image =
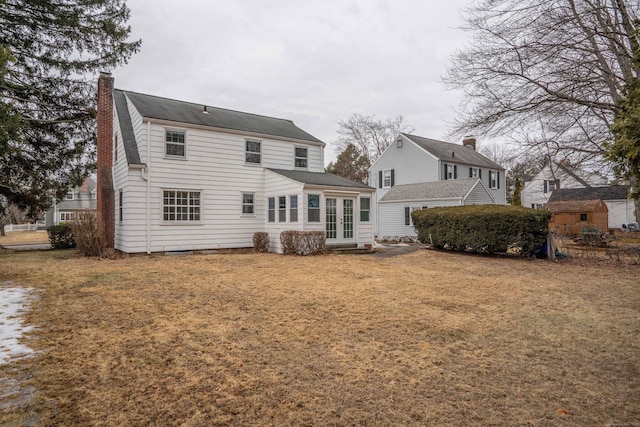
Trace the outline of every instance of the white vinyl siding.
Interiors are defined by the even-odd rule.
[[[270,250],[276,252],[280,250],[279,234],[286,229],[308,230],[323,229],[322,211],[318,223],[307,223],[306,194],[302,184],[265,169],[294,169],[294,146],[307,147],[308,163],[307,171],[324,172],[322,145],[297,143],[261,138],[261,167],[245,164],[246,136],[195,128],[186,129],[188,162],[167,158],[164,153],[165,129],[176,129],[159,123],[143,121],[133,104],[128,103],[141,161],[149,166],[148,172],[127,165],[116,115],[114,119],[114,130],[120,138],[118,163],[114,167],[114,188],[123,188],[124,222],[116,228],[115,244],[117,249],[127,253],[159,252],[253,247],[253,232],[266,231],[270,238]],[[201,192],[200,221],[164,222],[163,217],[163,193],[164,189],[179,190],[197,190]],[[276,205],[278,196],[287,196],[288,222],[267,223],[267,199],[274,196]],[[254,215],[241,215],[240,198],[243,193],[253,193]],[[298,208],[298,222],[291,221],[292,210],[291,195],[297,196]],[[372,244],[371,232],[361,238]],[[149,209],[147,212],[147,194],[149,194]],[[150,144],[146,144],[148,128]],[[312,193],[322,194],[321,190]]]

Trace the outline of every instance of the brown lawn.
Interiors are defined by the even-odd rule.
[[[72,251],[0,252],[0,282],[11,280],[14,285],[36,287],[39,295],[26,319],[38,327],[27,341],[39,354],[3,371],[10,377],[32,377],[23,384],[38,390],[32,401],[0,411],[0,424],[20,425],[23,419],[38,419],[42,425],[183,425],[187,426],[230,425],[340,425],[636,425],[640,420],[640,266],[570,261],[556,262],[473,256],[421,250],[411,254],[382,259],[372,256],[288,257],[272,254],[135,257],[117,260],[82,259]]]
[[[30,244],[31,243],[48,243],[49,241],[47,232],[43,231],[16,231],[14,232],[7,232],[5,236],[0,236],[0,245]]]

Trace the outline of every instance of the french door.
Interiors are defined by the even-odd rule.
[[[351,198],[345,198],[329,197],[325,199],[326,203],[326,229],[327,243],[331,244],[348,243],[355,242],[354,229],[354,215],[355,199]]]

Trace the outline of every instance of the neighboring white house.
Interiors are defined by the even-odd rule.
[[[58,225],[59,223],[71,220],[74,214],[87,210],[95,211],[97,206],[96,185],[96,180],[88,176],[81,187],[77,187],[68,192],[62,200],[54,200],[52,206],[45,214],[45,225],[48,227],[52,225]]]
[[[561,188],[553,191],[548,202],[576,201],[599,200],[605,203],[608,209],[608,227],[611,229],[620,229],[622,225],[636,221],[634,201],[629,198],[629,186],[625,185],[618,185],[614,186],[600,187],[577,188],[565,189]]]
[[[553,162],[544,167],[535,177],[525,183],[521,193],[521,200],[522,206],[537,209],[541,209],[544,204],[548,202],[553,191],[557,189],[584,188],[608,186],[607,179],[600,175],[573,167],[564,162],[555,163]]]
[[[463,141],[463,145],[444,142],[412,135],[401,133],[373,164],[369,171],[369,183],[376,188],[376,234],[380,240],[411,238],[416,236],[409,214],[413,210],[420,208],[477,204],[506,204],[506,192],[505,169],[476,151],[476,138],[468,138]]]
[[[218,108],[115,89],[110,74],[100,75],[98,97],[98,152],[99,212],[114,217],[105,221],[107,236],[111,233],[115,249],[128,253],[143,253],[252,247],[254,232],[269,232],[270,251],[281,252],[279,234],[285,230],[326,231],[327,245],[340,244],[365,247],[374,243],[372,208],[373,188],[335,175],[324,173],[324,143],[296,126],[292,121]]]

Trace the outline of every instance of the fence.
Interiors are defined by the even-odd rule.
[[[28,231],[45,230],[46,228],[45,223],[35,223],[33,224],[11,224],[5,225],[5,232],[24,231]]]

